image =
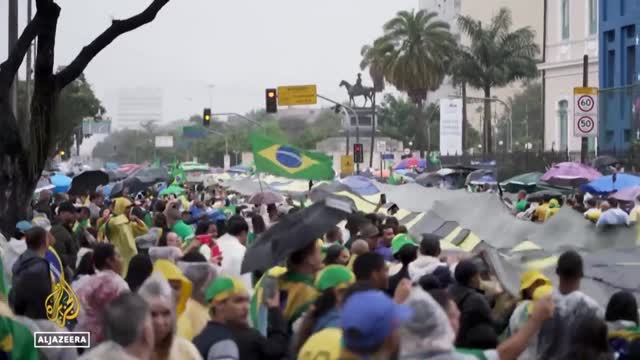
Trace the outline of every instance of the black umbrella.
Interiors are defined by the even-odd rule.
[[[355,205],[351,199],[344,197],[332,196],[301,210],[285,216],[276,224],[263,233],[246,251],[242,264],[242,274],[258,270],[266,270],[278,264],[294,252],[301,249],[320,238],[328,231],[355,211]]]
[[[72,180],[71,186],[68,192],[71,195],[77,195],[75,196],[85,195],[88,193],[94,192],[98,186],[105,185],[109,183],[109,175],[105,172],[98,170],[93,171],[86,171],[74,177]]]
[[[107,170],[109,171],[104,171],[108,174],[110,183],[111,182],[113,182],[124,179],[127,177],[127,174],[123,172],[115,170]]]
[[[542,201],[554,198],[558,199],[562,199],[563,195],[562,193],[557,191],[551,190],[543,190],[531,194],[527,197],[527,201],[532,202],[542,202]]]
[[[600,156],[593,160],[592,165],[593,168],[598,169],[604,168],[620,163],[620,161],[613,157],[608,155],[603,155],[605,156]]]
[[[423,186],[430,187],[435,187],[439,186],[443,178],[441,175],[436,172],[431,172],[433,173],[428,173],[422,174],[416,177],[415,179],[417,183]]]
[[[160,182],[164,182],[168,183],[171,181],[171,177],[166,168],[159,167],[148,167],[135,172],[130,178],[138,178],[142,182],[148,184],[154,184]]]
[[[112,198],[120,197],[123,196],[124,189],[128,189],[128,196],[134,195],[139,192],[146,191],[150,185],[142,182],[137,178],[133,177],[134,178],[128,178],[124,180],[115,183],[112,189],[110,196]]]

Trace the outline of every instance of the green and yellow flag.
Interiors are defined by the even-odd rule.
[[[279,143],[262,135],[255,134],[251,134],[250,140],[254,156],[255,167],[257,172],[262,172],[293,179],[318,180],[333,180],[335,176],[333,168],[333,162],[332,158],[322,153],[301,150],[293,146]]]

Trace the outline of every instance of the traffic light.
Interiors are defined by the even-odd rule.
[[[266,95],[265,93],[266,103],[266,112],[269,113],[277,113],[277,93],[276,89],[270,88],[272,89],[266,89]]]
[[[353,148],[354,158],[354,163],[359,164],[364,162],[363,153],[363,145],[360,143],[356,143]]]
[[[209,108],[205,108],[203,112],[203,126],[208,127],[209,127],[211,120],[211,109]]]

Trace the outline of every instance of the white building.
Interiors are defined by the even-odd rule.
[[[162,89],[154,88],[147,88],[139,87],[137,88],[128,88],[118,90],[117,97],[117,108],[114,123],[115,127],[120,129],[125,128],[138,129],[143,122],[154,121],[161,124],[163,117],[163,93]]]
[[[419,0],[419,8],[422,9],[437,13],[440,20],[449,24],[451,33],[458,39],[460,38],[457,22],[458,15],[460,14],[461,4],[461,0]],[[428,94],[427,101],[431,103],[439,103],[439,100],[443,98],[447,98],[452,95],[457,95],[458,91],[454,88],[450,77],[446,77],[442,85],[437,91]]]
[[[544,72],[544,87],[545,148],[579,153],[581,145],[581,139],[574,136],[573,117],[573,87],[582,86],[583,76],[583,58],[585,54],[589,55],[589,84],[597,86],[598,82],[598,0],[548,0],[546,19],[545,60],[538,68]],[[590,148],[593,148],[593,140],[590,140]]]

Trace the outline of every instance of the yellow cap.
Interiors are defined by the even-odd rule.
[[[529,288],[536,283],[536,281],[540,280],[544,282],[544,285],[551,285],[551,281],[543,274],[539,271],[535,270],[528,270],[523,273],[521,277],[520,293]]]

